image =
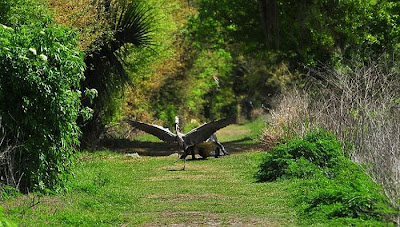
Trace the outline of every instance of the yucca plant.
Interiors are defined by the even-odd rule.
[[[106,11],[111,30],[111,35],[106,35],[96,42],[97,48],[91,48],[95,51],[86,54],[85,61],[87,65],[86,78],[82,87],[84,89],[90,88],[98,90],[98,96],[93,100],[83,100],[84,104],[93,108],[93,116],[90,121],[84,123],[81,127],[83,132],[82,143],[83,146],[92,145],[97,141],[100,135],[104,132],[107,122],[106,118],[110,119],[118,106],[114,99],[123,93],[124,87],[130,83],[130,79],[124,69],[124,65],[123,60],[131,48],[129,47],[143,47],[151,45],[152,22],[154,17],[150,8],[142,3],[124,0],[122,1],[104,1]]]

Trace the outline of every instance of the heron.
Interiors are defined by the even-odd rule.
[[[211,153],[216,157],[223,155],[227,155],[229,154],[218,140],[214,133],[220,129],[225,127],[235,122],[235,118],[231,117],[219,120],[206,123],[196,128],[185,134],[180,132],[179,123],[179,119],[176,115],[174,125],[176,134],[172,132],[167,128],[157,125],[126,119],[127,123],[128,123],[133,127],[153,135],[166,142],[177,143],[180,150],[183,150],[183,154],[180,158],[186,162],[186,158],[188,155],[192,155],[192,159],[196,159],[195,154],[197,153],[204,158],[208,157]],[[212,152],[214,149],[214,155]],[[184,164],[183,171],[185,168]]]

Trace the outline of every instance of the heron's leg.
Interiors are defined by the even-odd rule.
[[[185,170],[186,162],[186,158],[184,158],[183,161],[184,161],[184,165],[182,169],[183,170]]]
[[[191,153],[193,149],[194,148],[191,147],[187,148],[185,151],[184,149],[184,154],[179,158],[182,159],[183,159],[184,163],[184,165],[182,169],[180,170],[185,170],[186,164],[186,158],[190,153],[190,151]]]
[[[182,154],[179,158],[179,152],[178,154],[178,158],[175,162],[174,160],[174,164],[180,160],[181,160],[183,155]]]
[[[218,153],[219,156],[221,151],[222,151],[222,155],[229,155],[229,154],[225,149],[222,144],[217,141],[214,142],[217,144],[218,148],[216,149],[220,150],[216,153]]]
[[[189,155],[192,154],[193,147],[188,147],[185,151],[184,149],[184,154],[179,158],[184,159]]]
[[[185,150],[184,154],[181,155],[180,159],[186,159],[187,155],[188,155],[186,151]]]
[[[193,147],[188,147],[185,151],[184,149],[184,153],[181,157],[181,159],[185,159],[187,156],[192,154]]]

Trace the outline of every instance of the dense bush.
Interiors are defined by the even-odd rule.
[[[266,154],[259,171],[255,176],[261,181],[272,181],[282,177],[298,179],[299,186],[296,190],[296,204],[301,215],[307,216],[313,220],[319,220],[328,219],[333,223],[338,221],[338,223],[357,224],[359,219],[368,220],[368,223],[372,225],[378,224],[388,216],[392,214],[393,210],[389,205],[388,199],[384,196],[381,188],[368,177],[359,166],[355,164],[345,157],[342,151],[341,146],[333,134],[323,130],[316,130],[307,134],[301,139],[295,139],[287,141],[287,143],[277,146],[273,150]]]
[[[260,170],[256,176],[262,181],[268,181],[275,180],[283,176],[299,176],[303,175],[304,169],[307,165],[314,165],[323,168],[327,165],[331,167],[338,162],[338,158],[342,156],[341,144],[336,139],[334,135],[321,129],[321,130],[310,132],[302,139],[294,139],[276,147],[271,151],[267,153],[260,167]],[[295,169],[298,171],[293,171]]]
[[[400,160],[400,76],[398,58],[395,54],[385,54],[379,58],[371,60],[366,64],[361,64],[356,60],[352,60],[344,67],[337,68],[327,67],[311,71],[318,77],[322,78],[324,82],[318,81],[314,83],[314,95],[309,100],[308,117],[312,123],[320,125],[334,132],[346,146],[352,148],[351,153],[352,158],[358,162],[365,164],[370,175],[374,180],[382,185],[392,204],[400,210],[400,170],[399,166]]]
[[[315,171],[314,175],[309,180],[301,181],[299,187],[301,191],[298,195],[297,200],[301,214],[308,216],[315,219],[319,219],[352,218],[366,220],[384,220],[385,216],[390,215],[393,211],[388,204],[388,200],[383,194],[381,188],[375,183],[363,172],[361,168],[347,159],[343,159],[332,168],[326,168],[322,170]]]
[[[48,11],[45,6],[44,1],[40,0],[2,0],[0,3],[0,23],[11,27],[21,25],[26,25],[40,21],[44,22],[47,21],[51,21],[49,16]]]
[[[48,7],[52,14],[52,18],[55,23],[65,25],[79,31],[80,39],[77,48],[87,53],[99,47],[102,43],[98,41],[109,33],[111,33],[111,29],[107,19],[109,15],[106,13],[107,8],[105,3],[111,1],[105,0],[96,0],[98,1],[86,0],[75,1],[67,0],[46,0],[48,3]]]
[[[16,186],[23,190],[32,189],[58,189],[66,180],[73,161],[72,156],[79,142],[80,130],[76,123],[80,108],[80,82],[83,78],[84,65],[82,57],[76,49],[75,33],[67,28],[46,23],[31,24],[13,28],[0,25],[0,87],[0,115],[7,136],[6,140],[12,143],[18,138],[21,145],[15,151],[7,166],[2,166],[2,175],[6,169],[12,168],[15,178],[20,180]]]

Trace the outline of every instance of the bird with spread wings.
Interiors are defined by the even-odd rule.
[[[196,128],[185,134],[181,133],[179,129],[179,118],[175,116],[175,128],[176,134],[172,132],[167,128],[160,126],[137,121],[127,119],[126,121],[133,127],[153,135],[166,142],[174,143],[177,142],[180,149],[184,151],[184,154],[180,158],[185,160],[187,155],[191,154],[193,159],[195,159],[195,153],[197,153],[204,158],[210,155],[210,151],[215,148],[214,155],[216,157],[223,155],[228,155],[228,154],[222,144],[218,142],[216,135],[214,133],[220,129],[225,127],[236,122],[234,117],[228,118],[210,122],[202,125]]]

